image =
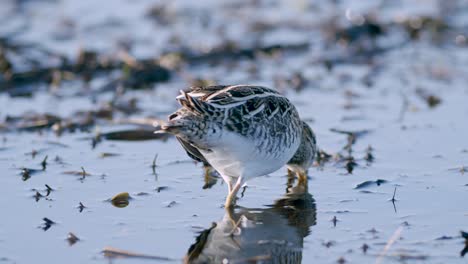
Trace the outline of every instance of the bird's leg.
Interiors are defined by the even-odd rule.
[[[295,180],[296,173],[292,170],[288,168],[287,171],[287,178],[286,193],[289,193],[290,188],[292,188]]]
[[[243,185],[244,181],[242,176],[240,176],[235,184],[231,189],[226,199],[225,208],[229,208],[235,205],[236,197],[237,193],[242,185]],[[229,183],[227,184],[230,186],[231,186]]]
[[[307,174],[306,170],[300,170],[298,173],[298,186],[305,186],[305,188],[308,184],[308,181]]]
[[[228,187],[228,192],[231,193],[232,191],[233,186],[232,185],[232,181],[228,181],[227,183]]]

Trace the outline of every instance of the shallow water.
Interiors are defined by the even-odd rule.
[[[189,161],[175,140],[132,142],[104,141],[93,150],[87,134],[69,134],[58,138],[50,132],[41,135],[26,133],[4,134],[3,149],[0,153],[0,163],[4,174],[2,181],[4,199],[1,199],[2,217],[0,246],[7,263],[22,263],[37,259],[51,259],[76,263],[104,261],[100,251],[108,246],[150,255],[167,257],[178,261],[184,256],[200,231],[211,227],[211,222],[220,222],[225,213],[222,205],[227,190],[220,179],[211,189],[203,189],[203,169]],[[356,263],[372,262],[398,227],[403,226],[401,237],[389,251],[385,262],[397,261],[401,258],[421,258],[430,263],[463,263],[458,254],[464,246],[458,232],[467,229],[468,210],[465,206],[467,187],[467,175],[457,171],[466,161],[466,147],[461,140],[468,129],[466,123],[453,121],[463,119],[468,110],[463,104],[464,98],[448,93],[439,109],[411,113],[406,116],[403,130],[401,123],[386,120],[385,116],[395,116],[390,107],[378,114],[368,113],[374,117],[382,116],[381,120],[363,122],[372,132],[355,143],[355,157],[363,157],[367,146],[373,145],[375,162],[367,166],[364,160],[358,159],[359,166],[349,175],[341,165],[326,164],[322,169],[310,169],[309,190],[316,204],[316,223],[309,224],[310,233],[304,237],[302,256],[304,262],[314,259],[330,263],[341,257]],[[238,204],[246,208],[265,208],[284,195],[287,181],[284,169],[269,176],[252,180]],[[333,124],[333,115],[316,115],[313,125],[322,148],[332,152],[338,151],[344,144],[345,137],[329,131],[327,124]],[[116,208],[106,200],[118,193],[128,191],[133,198],[127,208]],[[45,155],[49,156],[46,170],[35,174],[23,182],[20,168],[42,169],[40,163]],[[388,183],[355,190],[357,183],[384,178]],[[265,222],[262,226],[274,235],[281,228],[289,228],[284,219],[270,227]],[[54,189],[49,196],[35,201],[33,188],[45,193],[45,183]],[[298,95],[325,101],[333,95],[321,96],[319,91],[307,91]],[[66,240],[68,232],[72,232],[81,239],[71,247]],[[337,105],[324,104],[308,110],[328,112],[326,108],[339,109]],[[68,171],[81,171],[82,166],[90,175],[85,177],[62,173]],[[55,222],[47,231],[41,229],[44,216]],[[156,176],[152,174],[151,163],[156,152],[158,154]],[[100,158],[100,153],[118,153],[119,156]],[[452,116],[453,120],[434,117],[445,113]],[[397,186],[395,208],[390,200]],[[28,154],[33,148],[39,152],[34,159]],[[364,243],[370,247],[366,255],[360,248]],[[81,213],[78,207],[80,202],[87,206]],[[300,239],[297,235],[280,239]],[[335,228],[332,221],[335,216],[338,220]],[[299,111],[304,112],[298,99]],[[130,259],[131,264],[139,260]]]
[[[50,262],[55,263],[106,263],[182,262],[192,246],[200,263],[209,260],[219,263],[226,257],[233,263],[252,261],[268,263],[272,258],[300,260],[304,263],[376,263],[467,263],[460,255],[465,243],[459,232],[468,229],[468,172],[461,168],[468,165],[468,128],[467,47],[439,46],[420,41],[382,55],[376,61],[379,71],[371,65],[344,64],[327,71],[324,66],[315,64],[317,55],[327,50],[319,48],[306,54],[286,54],[276,57],[261,57],[254,61],[240,60],[234,63],[188,66],[168,83],[158,84],[149,90],[125,92],[123,99],[136,98],[141,111],[128,116],[118,116],[111,122],[103,122],[91,127],[90,132],[64,132],[60,137],[50,130],[28,132],[15,130],[2,132],[0,146],[0,183],[2,190],[0,226],[0,263]],[[333,160],[309,170],[309,195],[299,192],[285,201],[298,203],[285,207],[274,206],[281,198],[284,202],[287,185],[286,169],[250,181],[238,203],[241,207],[230,213],[222,207],[228,187],[219,178],[212,188],[204,188],[203,169],[188,158],[175,139],[139,141],[104,140],[93,147],[91,138],[100,133],[138,128],[133,125],[115,124],[121,118],[164,117],[178,107],[173,97],[194,77],[222,83],[253,83],[276,87],[288,96],[315,131],[320,148],[331,154],[346,154],[347,136],[330,130],[370,131],[356,140],[351,153],[357,164],[351,175],[346,169],[346,162]],[[63,87],[54,94],[41,89],[30,98],[15,98],[0,93],[1,117],[21,115],[29,111],[73,117],[78,110],[93,110],[114,96],[110,93],[90,93],[74,94]],[[61,1],[62,15],[71,15],[75,20],[81,33],[101,40],[100,35],[86,29],[85,25],[106,21],[106,16],[97,12],[85,19],[67,13],[74,8],[99,8],[91,3],[75,6],[69,1]],[[139,34],[145,35],[145,29],[156,30],[141,16],[147,4],[119,1],[116,10],[130,8],[126,17],[120,18],[130,31],[137,25],[144,24]],[[298,70],[310,81],[297,93],[273,80],[289,78]],[[74,55],[79,42],[73,37],[67,41],[50,38],[44,45]],[[41,4],[33,2],[25,6],[27,13],[37,8],[35,20],[51,13],[51,3]],[[163,40],[153,37],[151,42],[137,41],[137,54],[152,54],[152,45],[164,44]],[[112,205],[109,199],[120,192],[128,192],[131,197],[128,207],[118,208]],[[432,108],[417,94],[418,87],[441,99],[441,103]],[[242,21],[237,21],[227,35],[237,37],[247,28]],[[109,247],[137,253],[108,257],[102,252]],[[280,24],[290,20],[298,10],[292,5],[281,19],[269,22]],[[191,5],[182,1],[173,6],[182,19]],[[38,30],[35,24],[19,38],[34,40]],[[274,10],[267,5],[258,7],[264,20],[269,18]],[[112,32],[125,33],[111,26],[99,28],[114,40]],[[285,34],[270,34],[263,41],[281,41]],[[66,238],[70,231],[80,239],[71,245]],[[361,79],[369,74],[374,84],[368,88]],[[370,145],[374,159],[371,163],[364,159]],[[381,16],[386,17],[397,11],[389,6]],[[184,19],[175,26],[183,36]],[[208,27],[207,44],[216,31]],[[24,20],[24,14],[19,13],[10,22]],[[432,12],[428,6],[411,12]],[[42,170],[41,161],[48,156],[46,169]],[[215,7],[226,12],[236,7]],[[195,46],[204,41],[194,36]],[[55,222],[48,227],[43,217]],[[305,16],[301,23],[316,20]],[[29,175],[22,174],[22,168],[29,168]],[[48,196],[45,183],[53,189]],[[195,7],[203,15],[204,6]],[[219,23],[219,16],[215,15],[213,24]],[[151,167],[157,153],[156,168]],[[363,4],[358,10],[372,8]],[[195,23],[193,33],[201,29]],[[326,4],[321,11],[330,12]],[[383,250],[390,240],[389,250]],[[82,168],[89,174],[83,177]]]

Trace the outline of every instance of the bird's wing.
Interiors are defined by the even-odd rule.
[[[297,111],[287,98],[283,96],[276,91],[265,87],[244,85],[236,85],[234,86],[217,86],[213,88],[208,87],[204,88],[199,88],[187,93],[182,91],[180,96],[176,97],[184,108],[193,113],[221,122],[227,129],[238,133],[244,135],[250,130],[252,126],[261,122],[268,122],[274,118],[283,118],[292,111],[294,115],[297,115]]]
[[[231,131],[243,135],[247,135],[249,131],[255,130],[255,127],[263,123],[274,123],[272,131],[285,131],[283,126],[284,122],[280,119],[284,119],[286,115],[291,113],[298,115],[295,107],[290,103],[288,99],[274,90],[259,86],[251,86],[239,85],[227,88],[213,94],[206,99],[208,104],[223,113],[223,123],[226,128]]]
[[[188,142],[183,139],[179,137],[176,137],[177,139],[185,150],[188,156],[196,161],[201,162],[202,162],[204,166],[208,166],[210,165],[209,163],[200,152],[198,149]]]

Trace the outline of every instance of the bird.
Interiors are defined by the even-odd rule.
[[[290,171],[297,173],[300,180],[307,181],[306,172],[314,157],[316,150],[316,143],[315,136],[309,126],[300,119],[297,109],[286,97],[275,90],[263,86],[245,85],[217,85],[202,87],[191,87],[188,92],[181,90],[176,99],[182,107],[167,117],[169,121],[162,123],[156,133],[169,133],[175,136],[191,158],[213,167],[221,176],[228,186],[228,193],[225,204],[225,208],[229,208],[235,205],[236,195],[243,184],[253,178],[271,173],[287,164]]]

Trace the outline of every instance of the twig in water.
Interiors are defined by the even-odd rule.
[[[393,196],[391,200],[393,203],[397,200],[395,199],[396,191],[397,187],[395,185],[395,187]]]
[[[38,202],[41,198],[42,197],[43,197],[42,193],[41,195],[37,190],[34,196],[36,202]]]
[[[364,158],[366,160],[367,164],[368,165],[369,165],[374,161],[374,157],[372,153],[373,149],[371,146],[370,144],[366,150],[366,154]]]
[[[397,213],[395,202],[396,202],[395,195],[396,195],[396,191],[397,187],[395,185],[394,193],[392,199],[390,200],[392,203],[394,207],[395,213]]]
[[[55,222],[45,217],[46,218],[43,218],[44,223],[42,227],[41,228],[45,231],[47,231],[52,225],[56,224]]]
[[[78,206],[80,214],[83,210],[85,209],[83,208],[86,208],[81,201],[80,203],[79,201],[79,206]]]
[[[396,229],[396,230],[388,241],[383,250],[379,255],[375,263],[378,264],[382,263],[383,258],[384,258],[391,247],[399,238],[403,229],[403,227],[401,226]]]
[[[70,246],[74,245],[74,244],[80,240],[76,235],[71,232],[69,232],[67,236],[67,240]]]
[[[47,191],[46,196],[49,196],[52,190],[53,192],[53,189],[47,184],[45,184],[46,190]]]
[[[465,240],[465,246],[461,252],[460,253],[461,257],[464,257],[468,252],[468,232],[461,231],[461,234],[462,236]]]
[[[160,261],[172,261],[174,260],[166,257],[151,255],[146,255],[132,252],[119,249],[110,247],[107,247],[103,249],[102,254],[106,257],[110,259],[117,258],[127,258],[140,259],[144,259]]]
[[[48,155],[46,155],[44,159],[41,163],[42,169],[44,172],[46,170],[47,162]]]
[[[331,221],[333,222],[333,226],[336,227],[338,220],[336,216],[335,215]]]
[[[82,171],[82,179],[85,179],[87,173],[86,172],[84,168],[85,167],[81,167]]]
[[[157,176],[156,169],[157,166],[156,163],[158,156],[158,154],[155,154],[155,156],[153,160],[151,168],[152,168],[153,175]]]

